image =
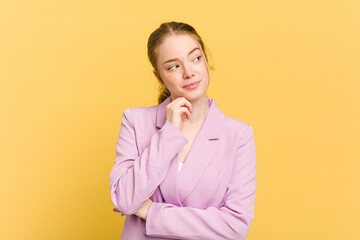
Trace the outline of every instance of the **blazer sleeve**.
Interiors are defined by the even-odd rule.
[[[170,122],[166,121],[162,128],[155,133],[152,137],[149,145],[143,151],[141,155],[139,153],[136,139],[141,133],[137,132],[134,126],[130,107],[123,112],[120,129],[116,146],[116,152],[115,163],[110,174],[110,180],[111,200],[114,205],[122,214],[127,215],[134,214],[137,210],[155,191],[158,186],[166,175],[170,162],[177,153],[188,141],[188,140],[178,128]]]
[[[145,235],[152,237],[163,237],[181,239],[217,239],[231,239],[242,240],[247,237],[254,214],[255,192],[257,183],[255,178],[256,174],[256,170],[255,166],[256,158],[255,144],[253,134],[253,128],[249,126],[244,136],[238,144],[237,150],[235,155],[236,159],[231,178],[222,202],[219,207],[209,207],[205,209],[201,209],[190,207],[180,207],[167,203],[152,202],[148,210],[145,228]]]

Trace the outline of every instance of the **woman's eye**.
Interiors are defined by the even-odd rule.
[[[173,65],[175,66],[172,66],[166,69],[169,70],[174,69],[174,67],[178,67],[178,65]],[[194,59],[200,59],[198,60],[199,62],[202,56],[198,56]]]
[[[174,67],[179,65],[175,65],[170,67],[169,66],[168,70],[172,69]]]

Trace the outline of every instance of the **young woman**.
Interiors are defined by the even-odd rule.
[[[121,212],[126,218],[121,239],[202,239],[246,239],[254,214],[256,182],[256,170],[255,166],[256,156],[253,128],[246,123],[223,114],[216,104],[214,99],[207,97],[206,93],[209,83],[208,66],[204,43],[194,28],[187,24],[179,22],[168,22],[163,24],[150,35],[148,42],[148,57],[154,69],[153,73],[162,87],[157,106],[128,108],[123,112],[119,136],[117,141],[115,162],[110,175],[111,199],[115,207],[114,211]]]

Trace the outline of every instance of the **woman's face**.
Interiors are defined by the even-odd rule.
[[[201,97],[206,96],[206,89],[208,88],[209,78],[208,66],[202,49],[199,43],[190,35],[184,34],[180,35],[171,35],[165,39],[158,49],[158,60],[157,65],[159,73],[154,73],[157,78],[160,77],[163,81],[169,91],[170,91],[172,99],[179,97],[185,97],[188,101],[193,101]],[[193,88],[185,88],[185,86],[191,83],[197,82],[200,81],[197,87]]]

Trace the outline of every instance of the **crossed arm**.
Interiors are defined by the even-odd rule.
[[[146,236],[188,239],[246,239],[254,214],[254,209],[256,182],[256,175],[255,162],[256,156],[253,129],[249,126],[238,143],[235,156],[236,160],[230,182],[223,198],[223,204],[218,207],[209,207],[205,209],[200,209],[189,207],[179,207],[169,203],[152,202],[149,198],[154,192],[165,176],[172,158],[188,141],[184,135],[174,126],[168,122],[157,132],[153,136],[149,146],[145,148],[141,156],[138,155],[135,139],[135,134],[130,111],[124,111],[117,147],[116,163],[110,175],[111,189],[111,199],[117,209],[113,211],[120,212],[124,215],[135,215],[146,220]],[[171,139],[172,144],[167,144],[166,152],[162,147]]]

